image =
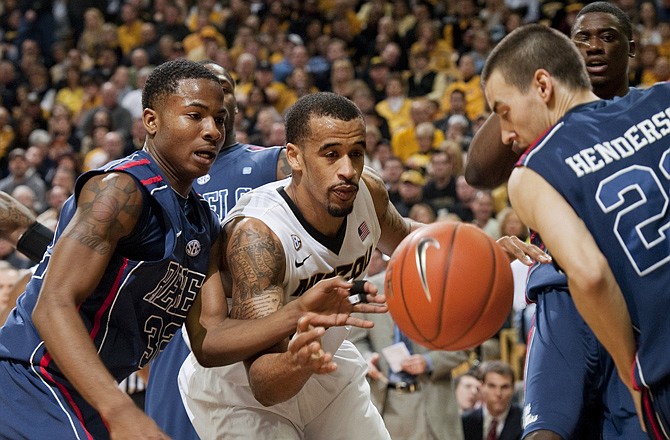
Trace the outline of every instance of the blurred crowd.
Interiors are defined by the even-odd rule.
[[[480,85],[479,75],[490,49],[505,35],[523,23],[540,22],[567,33],[583,3],[570,0],[132,0],[3,0],[0,4],[0,190],[9,193],[35,212],[41,222],[54,229],[63,201],[72,194],[77,175],[142,147],[145,134],[142,119],[142,87],[153,67],[171,59],[212,60],[232,73],[237,83],[236,133],[238,141],[264,146],[284,144],[283,112],[300,97],[318,90],[331,91],[349,97],[359,106],[367,119],[366,162],[384,178],[392,201],[402,215],[427,223],[442,219],[473,222],[494,238],[510,234],[526,240],[528,231],[509,206],[504,186],[491,191],[479,191],[469,186],[462,175],[470,141],[489,113]],[[670,0],[617,0],[617,5],[630,15],[635,26],[636,56],[631,62],[630,85],[644,87],[670,78]],[[33,264],[6,243],[0,243],[2,293],[16,272]]]

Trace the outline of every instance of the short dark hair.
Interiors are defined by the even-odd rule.
[[[299,145],[311,134],[309,122],[312,117],[318,117],[327,116],[344,121],[348,121],[359,118],[363,121],[363,116],[359,108],[349,99],[343,96],[330,92],[316,92],[302,97],[288,109],[285,117],[286,137],[287,143],[293,143]]]
[[[499,70],[506,83],[515,87],[524,93],[528,91],[533,76],[538,69],[545,69],[554,77],[571,89],[586,89],[591,90],[591,84],[583,58],[574,44],[567,36],[556,30],[543,25],[531,24],[517,28],[501,40],[491,52],[487,60],[481,75],[482,84],[488,81],[493,71]]]
[[[166,62],[156,67],[148,77],[145,84],[142,95],[142,102],[143,108],[149,108],[156,109],[167,95],[176,93],[179,86],[180,81],[187,79],[207,79],[219,83],[218,79],[211,71],[201,64],[180,58],[178,59]]]
[[[493,360],[484,363],[481,367],[481,373],[482,381],[486,382],[486,376],[490,373],[495,373],[500,375],[504,377],[510,378],[512,383],[514,383],[515,378],[513,369],[509,364],[500,360]]]
[[[629,40],[633,40],[633,27],[629,16],[617,6],[611,3],[604,1],[598,1],[585,5],[576,16],[577,19],[586,14],[599,12],[613,15],[617,20],[622,34]]]

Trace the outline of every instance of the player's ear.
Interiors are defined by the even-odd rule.
[[[533,85],[537,90],[539,95],[544,102],[548,102],[551,98],[553,93],[553,79],[551,75],[544,69],[538,69],[535,73],[533,79]]]
[[[289,164],[293,171],[301,169],[302,156],[302,152],[299,146],[289,142],[286,147],[287,160]]]
[[[150,136],[155,135],[157,128],[157,114],[153,109],[149,108],[145,108],[143,111],[142,118],[145,129]]]

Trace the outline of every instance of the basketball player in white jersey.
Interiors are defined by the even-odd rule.
[[[286,115],[287,158],[292,170],[292,177],[257,188],[242,197],[224,221],[227,237],[225,266],[232,283],[233,304],[230,315],[242,319],[257,319],[275,312],[285,304],[298,297],[317,281],[337,275],[356,280],[364,278],[374,247],[390,255],[401,240],[419,225],[402,218],[390,202],[382,180],[364,165],[365,147],[365,124],[361,111],[349,100],[333,93],[318,93],[302,97]],[[182,367],[179,379],[184,403],[201,438],[250,439],[390,439],[381,417],[370,401],[369,387],[365,379],[367,362],[346,338],[348,327],[330,327],[322,337],[311,344],[311,357],[306,350],[298,351],[289,340],[245,362],[222,368],[207,369],[199,366],[193,357],[188,358]],[[309,321],[301,320],[298,332],[310,329]]]

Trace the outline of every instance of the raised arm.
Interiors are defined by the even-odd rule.
[[[85,184],[79,197],[75,214],[55,246],[41,292],[33,313],[33,321],[45,343],[48,350],[62,372],[85,399],[98,411],[109,427],[112,438],[141,438],[152,435],[156,438],[164,438],[155,423],[138,408],[126,393],[119,389],[114,379],[101,361],[77,309],[93,291],[100,281],[120,238],[130,233],[135,225],[142,207],[142,196],[133,178],[124,173],[93,177]]]
[[[502,142],[499,117],[493,112],[476,133],[471,142],[468,152],[468,158],[464,172],[466,180],[471,186],[484,189],[492,189],[506,182],[519,156],[510,147]]]
[[[584,224],[567,202],[538,174],[526,168],[516,169],[509,181],[509,190],[510,198],[522,221],[540,233],[544,242],[551,251],[554,258],[566,272],[571,295],[579,312],[600,341],[611,354],[623,382],[631,389],[631,369],[633,365],[636,349],[630,316],[624,298],[607,261]]]

